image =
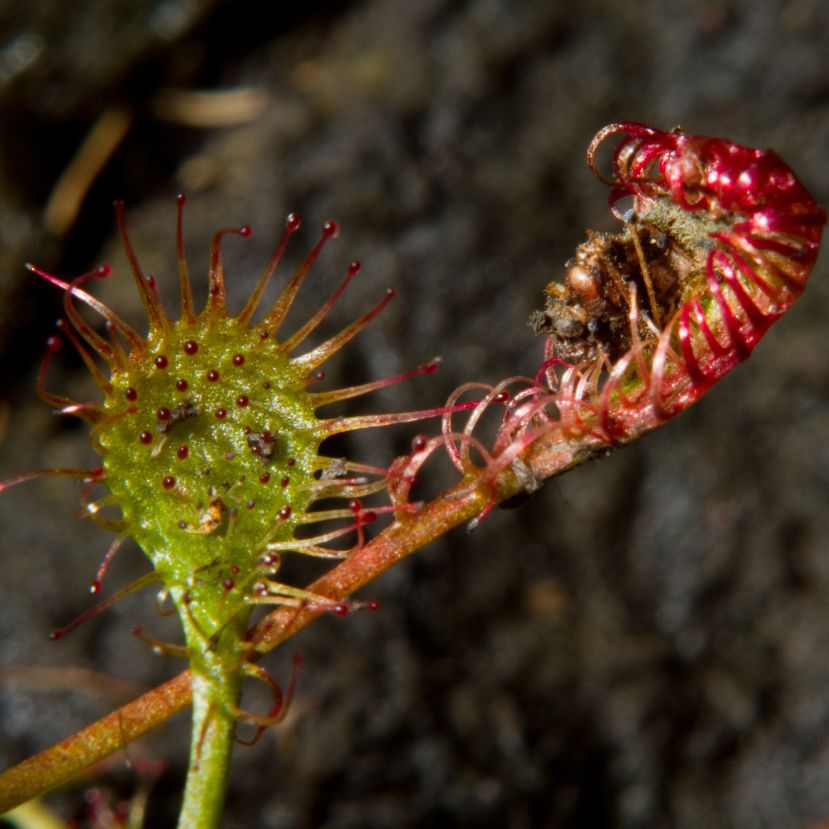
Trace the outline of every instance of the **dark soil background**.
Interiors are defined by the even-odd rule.
[[[829,203],[829,17],[824,0],[509,2],[505,0],[378,0],[284,4],[174,0],[43,2],[0,6],[0,413],[4,427],[0,473],[92,462],[84,429],[38,403],[33,385],[43,344],[60,309],[60,296],[22,270],[26,259],[66,276],[111,259],[117,275],[100,289],[111,304],[138,320],[137,302],[112,230],[111,201],[122,197],[144,268],[174,292],[174,194],[188,191],[186,229],[192,273],[204,274],[212,229],[249,222],[255,237],[226,243],[231,300],[241,302],[270,254],[287,210],[299,210],[307,221],[288,258],[298,260],[328,217],[342,222],[342,238],[327,249],[295,319],[317,305],[354,257],[365,269],[325,333],[353,319],[393,284],[399,299],[327,370],[331,385],[363,381],[443,356],[442,371],[365,401],[362,412],[437,405],[461,382],[535,372],[542,352],[526,321],[588,227],[610,229],[604,190],[585,168],[584,151],[595,130],[615,119],[639,120],[776,148],[823,204]],[[381,613],[322,619],[268,661],[284,681],[296,650],[306,654],[293,715],[252,749],[238,748],[224,826],[276,829],[378,827],[675,827],[799,829],[829,821],[829,365],[825,322],[829,299],[824,258],[805,297],[738,371],[695,408],[637,444],[552,482],[518,510],[493,514],[473,535],[458,529],[377,581],[365,594],[383,601]],[[151,595],[135,596],[57,644],[46,635],[90,604],[87,587],[110,540],[104,532],[75,518],[77,486],[51,479],[0,496],[0,758],[15,763],[107,711],[133,689],[68,670],[80,666],[141,685],[156,684],[182,668],[131,637],[132,623],[172,640],[176,628],[155,614]],[[133,123],[65,233],[50,232],[42,218],[49,194],[97,117],[114,107],[126,107]],[[168,764],[150,797],[147,827],[173,826],[186,763],[187,721],[184,715],[129,750],[130,759],[162,759]],[[235,126],[187,125],[164,91],[247,88],[266,104]],[[63,816],[82,816],[84,786],[103,785],[114,801],[134,795],[141,778],[121,757],[49,800]],[[406,450],[416,429],[399,428],[339,448],[382,465]],[[51,372],[50,387],[74,395],[89,393],[79,360],[66,353]],[[110,590],[145,571],[142,556],[124,549],[109,575]]]

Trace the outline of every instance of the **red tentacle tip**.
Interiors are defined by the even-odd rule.
[[[253,232],[251,225],[244,225],[239,228],[238,233],[241,237],[247,238],[251,236]]]
[[[339,234],[340,226],[335,220],[327,220],[322,227],[322,233],[325,238],[336,238]]]
[[[179,193],[176,197],[176,202],[179,207],[183,207],[187,201],[187,196],[183,193]]]
[[[350,277],[354,277],[359,274],[362,266],[360,261],[353,261],[348,268],[348,274]]]
[[[285,229],[287,233],[292,234],[299,230],[302,222],[301,217],[298,213],[293,212],[289,212],[286,218],[285,225]]]

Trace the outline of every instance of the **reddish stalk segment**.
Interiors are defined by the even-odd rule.
[[[477,406],[479,401],[470,401],[465,403],[449,406],[444,406],[409,412],[334,418],[319,423],[318,427],[320,432],[330,436],[336,434],[363,429],[417,421],[435,417],[441,417],[449,411],[455,412],[468,410]]]
[[[311,351],[299,357],[295,358],[293,362],[305,372],[309,373],[320,365],[342,348],[371,322],[375,317],[379,315],[395,296],[395,290],[388,289],[384,298],[364,315],[348,326],[339,333]]]
[[[323,225],[321,237],[285,287],[274,304],[260,323],[260,327],[271,335],[275,334],[279,329],[301,286],[320,254],[326,242],[338,235],[339,229],[336,222],[328,221]],[[295,228],[291,229],[291,213],[286,226],[285,236],[272,260],[273,266],[278,262],[285,239],[298,228],[298,223]],[[269,277],[273,269],[270,264],[265,273]]]
[[[150,340],[160,334],[165,334],[169,332],[169,320],[161,305],[157,295],[151,288],[147,279],[144,275],[129,237],[124,216],[124,202],[119,200],[114,203],[117,224],[121,239],[137,289],[149,321],[150,329]]]
[[[76,297],[98,313],[125,337],[131,348],[139,353],[143,352],[147,343],[125,322],[102,302],[77,286],[93,277],[104,278],[111,273],[108,265],[101,265],[98,269],[75,280],[70,284],[38,268],[30,263],[25,263],[26,269],[65,291],[69,295]],[[98,342],[102,344],[101,357],[107,359],[113,355],[112,347],[86,325],[73,306],[69,305],[67,298],[65,306],[67,315],[80,334],[87,329]],[[94,344],[90,341],[90,345],[98,351]],[[75,323],[80,322],[80,327]]]
[[[196,322],[196,314],[194,306],[189,270],[184,250],[183,231],[183,215],[186,198],[185,194],[178,194],[177,199],[176,247],[180,289],[180,298],[182,319],[191,325]]]
[[[208,301],[205,311],[210,313],[212,317],[224,316],[226,312],[226,296],[222,252],[222,240],[225,235],[234,234],[246,238],[250,236],[252,232],[251,228],[246,225],[239,228],[224,228],[215,232],[211,245],[209,280],[209,292]]]
[[[103,475],[103,470],[100,466],[93,469],[61,468],[48,468],[33,470],[13,476],[4,480],[0,481],[0,493],[11,487],[24,482],[44,477],[67,477],[89,483],[99,482]]]
[[[146,574],[102,601],[85,611],[70,623],[52,632],[48,638],[55,640],[62,638],[90,619],[95,617],[127,596],[142,589],[147,586],[161,581],[160,576],[154,572]]]
[[[255,288],[237,319],[241,325],[249,324],[261,301],[262,296],[284,253],[286,247],[292,235],[298,231],[301,225],[301,220],[298,214],[289,213],[286,219],[283,235],[271,259],[266,267]]]
[[[286,352],[291,352],[313,332],[328,315],[353,279],[360,272],[360,262],[354,262],[349,266],[346,276],[338,287],[319,311],[315,314],[296,332],[281,345]]]
[[[389,377],[356,386],[312,394],[312,398],[315,409],[331,403],[338,402],[367,394],[380,389],[399,383],[420,375],[434,374],[438,368],[437,360],[421,365],[414,369]]]

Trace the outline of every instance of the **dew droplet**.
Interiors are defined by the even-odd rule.
[[[185,392],[188,388],[188,382],[184,379],[178,379],[176,382],[176,389],[180,392]]]
[[[172,489],[175,485],[176,481],[175,477],[171,476],[166,476],[162,481],[162,486],[166,489]]]
[[[154,360],[155,367],[158,369],[165,369],[168,365],[168,358],[164,355],[157,355]]]
[[[133,401],[137,400],[138,396],[137,392],[134,388],[130,387],[124,391],[125,398],[129,401]]]
[[[198,351],[199,347],[198,343],[194,340],[187,340],[183,345],[183,349],[185,353],[190,356],[195,355]]]
[[[215,410],[215,417],[219,419],[224,419],[227,415],[227,411],[223,408],[219,408]]]
[[[142,431],[139,436],[139,441],[143,444],[148,444],[152,442],[153,438],[153,434],[148,431]]]
[[[240,366],[244,364],[245,360],[244,355],[238,353],[232,356],[232,362],[234,366]]]
[[[243,408],[248,406],[249,402],[249,398],[246,394],[242,394],[236,397],[236,402],[237,406]]]
[[[184,444],[179,446],[177,452],[177,457],[182,460],[187,458],[189,454],[189,449],[188,445]]]
[[[207,376],[208,381],[213,382],[217,382],[220,376],[218,370],[212,369],[207,372],[206,378]]]
[[[259,479],[260,483],[265,484],[270,480],[270,474],[266,472],[261,475],[260,475]]]

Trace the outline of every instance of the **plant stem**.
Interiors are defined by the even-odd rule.
[[[191,742],[191,753],[183,804],[180,814],[178,826],[182,829],[212,829],[219,826],[229,777],[229,768],[235,722],[226,710],[225,703],[229,696],[237,704],[241,681],[241,675],[237,670],[234,676],[227,677],[227,681],[219,684],[214,676],[207,677],[195,671],[192,676],[193,710],[193,724]]]
[[[230,761],[234,740],[235,720],[232,713],[238,707],[243,677],[242,668],[244,661],[242,646],[250,616],[250,611],[239,613],[219,636],[207,638],[189,605],[189,599],[178,599],[178,604],[191,661],[191,682],[193,706],[190,757],[183,803],[178,825],[182,829],[214,829],[219,826],[228,782]]]
[[[65,782],[81,771],[158,726],[191,703],[191,673],[186,671],[61,742],[0,774],[0,814],[15,806]],[[344,599],[406,556],[452,528],[466,522],[479,513],[493,495],[492,487],[476,488],[466,479],[438,496],[414,515],[394,523],[362,548],[309,586],[309,590],[335,600]],[[550,435],[529,448],[527,461],[539,480],[563,472],[587,460],[594,451],[603,451],[601,446],[590,448]],[[257,624],[249,636],[261,654],[271,650],[292,636],[321,614],[321,610],[280,607]],[[499,478],[494,496],[499,502],[522,490],[521,484],[506,469]]]

